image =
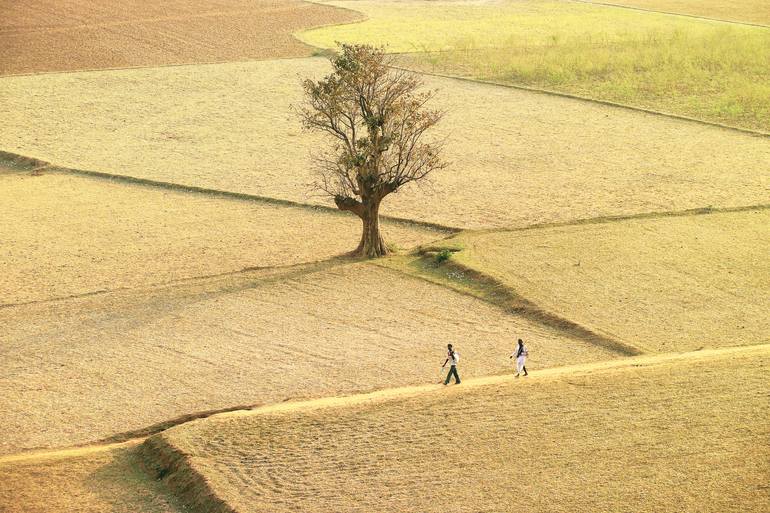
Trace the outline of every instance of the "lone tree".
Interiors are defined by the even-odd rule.
[[[435,96],[435,91],[418,91],[423,84],[414,74],[394,68],[390,59],[382,49],[366,45],[341,45],[339,53],[331,58],[333,72],[319,81],[307,80],[303,82],[305,100],[298,109],[304,128],[329,134],[333,142],[328,150],[315,158],[319,174],[314,187],[332,197],[338,209],[355,213],[364,223],[360,242],[353,254],[372,258],[386,255],[389,251],[380,233],[379,210],[383,198],[411,182],[422,180],[431,172],[446,166],[440,157],[441,145],[437,142],[424,141],[423,135],[440,120],[443,114],[425,106]]]

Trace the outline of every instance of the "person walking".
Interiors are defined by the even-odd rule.
[[[459,361],[459,355],[453,348],[452,344],[447,345],[448,352],[447,357],[441,369],[444,369],[448,362],[450,365],[450,369],[448,373],[444,382],[444,385],[448,385],[451,377],[454,376],[456,385],[461,383],[457,370],[457,365]]]
[[[519,377],[519,376],[523,369],[524,376],[529,376],[525,366],[526,359],[528,355],[528,349],[524,344],[522,339],[518,339],[518,344],[517,348],[515,352],[511,354],[510,359],[516,357],[516,361],[517,371],[514,377]]]

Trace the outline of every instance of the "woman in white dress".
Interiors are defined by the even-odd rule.
[[[523,370],[525,376],[529,376],[525,366],[526,359],[528,355],[528,349],[524,344],[522,339],[518,339],[518,346],[515,352],[511,354],[510,358],[516,357],[516,362],[517,372],[514,377],[518,377]]]

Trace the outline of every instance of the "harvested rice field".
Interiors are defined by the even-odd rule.
[[[760,442],[770,436],[766,413],[770,405],[770,350],[766,346],[634,359],[611,366],[603,364],[535,372],[527,379],[483,380],[447,390],[434,389],[366,401],[342,398],[322,404],[286,405],[244,415],[223,415],[172,429],[144,444],[159,466],[173,472],[166,480],[194,484],[181,493],[194,504],[211,491],[229,511],[241,513],[313,511],[355,512],[372,510],[441,512],[522,511],[748,512],[770,512],[767,478],[770,468],[770,447]]]
[[[0,0],[0,506],[0,513],[344,513],[348,512],[555,513],[770,513],[770,260],[770,11],[761,0],[63,0]],[[336,141],[340,154],[325,161],[327,169],[361,174],[325,181],[327,195],[312,188],[320,160]],[[365,67],[384,56],[404,69],[399,86]],[[462,382],[446,386],[447,343],[455,345]],[[375,212],[378,195],[392,190],[379,209],[382,239],[355,215]],[[414,75],[436,96],[392,99],[408,89]],[[336,42],[386,44],[385,50],[343,47],[344,59],[333,59]],[[526,374],[516,374],[516,339],[527,343]],[[301,129],[305,126],[352,132],[333,141]],[[426,180],[396,188],[436,166]],[[364,88],[351,74],[376,78]],[[365,92],[385,94],[368,102]]]
[[[600,3],[665,12],[747,23],[751,23],[770,26],[770,3],[764,0],[609,0],[605,2],[595,2]]]
[[[453,166],[437,174],[427,187],[402,191],[382,204],[385,214],[464,228],[512,227],[601,216],[694,208],[743,206],[768,202],[770,140],[724,129],[606,106],[512,89],[450,79],[426,78],[427,87],[440,89],[437,105],[448,111],[436,135],[448,137],[447,158]],[[5,124],[0,134],[0,148],[66,166],[306,202],[322,202],[307,186],[313,177],[310,156],[323,140],[301,131],[299,120],[290,108],[300,100],[300,77],[320,75],[328,70],[325,58],[304,59],[3,78],[0,82],[0,112]],[[36,113],[34,123],[28,122],[30,112]]]
[[[351,216],[259,202],[234,200],[55,173],[33,176],[23,172],[0,171],[0,241],[0,307],[103,292],[110,290],[151,286],[174,281],[238,271],[248,268],[285,266],[327,259],[354,249],[358,242],[360,222]],[[392,242],[406,248],[444,236],[442,232],[396,224],[385,227]]]
[[[155,480],[146,473],[136,452],[136,446],[128,446],[92,451],[88,449],[68,451],[62,455],[36,455],[10,462],[0,459],[0,510],[6,513],[45,513],[54,512],[101,513],[175,513],[185,511],[184,507]]]
[[[438,382],[448,342],[455,343],[462,356],[462,378],[512,372],[510,356],[517,337],[524,337],[532,347],[531,368],[554,367],[572,362],[615,359],[617,354],[506,312],[469,296],[377,266],[334,262],[270,273],[257,271],[141,291],[125,291],[54,303],[43,303],[0,309],[0,407],[6,432],[0,441],[0,454],[38,447],[57,447],[90,442],[202,411],[246,405],[275,403],[290,399],[346,394],[403,385]]]
[[[609,222],[517,231],[507,231],[460,235],[457,241],[466,248],[453,258],[492,277],[545,310],[558,313],[582,325],[647,351],[687,351],[702,348],[770,343],[770,260],[770,209],[751,211]]]
[[[0,25],[0,75],[193,63],[283,58],[311,55],[312,49],[291,36],[293,32],[309,27],[358,20],[361,16],[353,11],[296,0],[205,0],[152,2],[144,0],[96,0],[63,2],[52,0],[0,0],[0,12],[4,13]]]

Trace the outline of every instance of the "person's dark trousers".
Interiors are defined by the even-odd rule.
[[[456,366],[452,365],[448,373],[444,384],[446,385],[449,384],[450,380],[451,377],[454,376],[456,384],[460,384],[460,379],[458,373],[456,369]]]

